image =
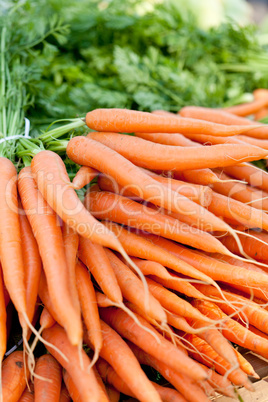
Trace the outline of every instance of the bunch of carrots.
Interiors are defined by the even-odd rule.
[[[41,148],[35,144],[23,153],[26,166],[18,173],[8,158],[0,157],[0,257],[1,261],[0,294],[1,400],[5,402],[26,401],[81,401],[85,402],[116,401],[124,394],[144,402],[206,402],[217,392],[234,398],[241,386],[254,391],[250,378],[258,377],[250,363],[237,350],[233,344],[242,346],[264,358],[268,359],[268,174],[251,163],[268,157],[268,126],[248,118],[253,115],[264,117],[268,106],[268,95],[264,92],[251,103],[239,105],[224,110],[198,107],[185,107],[175,114],[164,111],[149,113],[118,109],[100,109],[89,112],[84,121],[92,131],[85,136],[76,136],[69,140],[46,143]],[[10,328],[12,303],[16,309],[22,330],[23,351],[5,352]],[[61,156],[50,149],[64,150],[70,159],[82,167],[71,182]],[[147,376],[145,366],[155,369],[165,380],[165,387],[153,382]],[[44,344],[43,353],[35,357],[36,344]],[[82,202],[75,190],[87,188]]]

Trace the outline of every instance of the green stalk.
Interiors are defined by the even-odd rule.
[[[78,119],[69,119],[67,120],[72,122],[68,124],[54,129],[46,132],[38,136],[38,139],[42,140],[43,143],[49,142],[54,139],[58,138],[72,130],[78,128],[82,127],[85,125],[85,121],[80,118],[76,118]]]
[[[6,84],[5,71],[5,51],[6,31],[6,27],[3,27],[2,31],[1,44],[1,96],[3,104],[2,109],[2,124],[1,131],[5,137],[7,133],[6,120],[6,107],[5,102],[6,104],[5,94],[6,96],[5,89]]]

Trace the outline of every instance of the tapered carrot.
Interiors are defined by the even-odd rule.
[[[19,402],[34,402],[35,398],[33,385],[31,382],[30,386],[30,390],[26,385],[26,387],[23,393],[18,401]],[[61,401],[59,402],[63,402],[65,401]]]
[[[174,170],[173,175],[174,179],[182,180],[185,181],[201,185],[209,185],[220,181],[220,180],[217,176],[212,170],[208,169],[194,169],[196,170],[175,171]]]
[[[200,363],[199,363],[203,369],[207,372],[208,376],[207,380],[209,383],[217,392],[222,394],[228,397],[235,398],[235,394],[233,385],[232,384],[226,377],[221,375],[217,373],[213,370]]]
[[[82,166],[78,171],[75,176],[72,182],[73,185],[75,189],[80,189],[84,187],[84,186],[88,184],[97,176],[99,172],[96,170],[87,166]]]
[[[88,335],[94,348],[95,354],[92,363],[93,365],[98,358],[99,352],[102,346],[102,336],[99,316],[97,303],[96,299],[95,292],[93,285],[91,281],[90,274],[86,268],[82,263],[78,261],[76,265],[76,284],[78,292],[82,313],[83,319],[88,332]]]
[[[148,170],[145,170],[145,174],[146,173],[157,181],[165,185],[170,188],[174,191],[179,193],[201,205],[206,206],[210,204],[211,200],[212,190],[207,186],[196,185],[191,183],[186,183],[183,181],[176,180],[169,177],[165,177],[154,173]],[[99,175],[98,182],[100,189],[111,192],[117,193],[123,196],[130,197],[136,196],[131,192],[131,187],[124,188],[117,183],[110,177],[103,175]]]
[[[107,219],[111,221],[129,226],[165,237],[201,250],[213,252],[219,252],[223,254],[229,254],[229,251],[222,245],[220,241],[208,233],[201,231],[197,228],[193,228],[184,223],[181,223],[177,220],[167,215],[158,212],[141,204],[122,196],[112,193],[101,191],[103,192],[89,192],[85,198],[85,204],[89,211],[98,219]]]
[[[67,148],[67,153],[70,158],[77,163],[81,163],[85,165],[89,165],[97,169],[103,173],[112,177],[122,186],[128,186],[130,183],[132,192],[142,198],[151,202],[156,205],[161,206],[169,210],[178,211],[187,214],[191,214],[197,219],[210,223],[212,228],[218,227],[218,230],[229,231],[230,227],[200,206],[191,201],[185,197],[182,204],[182,196],[162,185],[142,171],[136,166],[116,152],[100,143],[89,138],[81,137],[74,137],[69,142]],[[98,155],[102,155],[102,160],[99,159]]]
[[[186,375],[181,374],[179,371],[172,370],[167,364],[148,354],[131,342],[128,342],[128,344],[141,364],[153,367],[155,369],[175,387],[187,400],[195,402],[209,402],[209,400],[201,388],[191,378]]]
[[[40,323],[41,327],[45,328],[49,328],[53,326],[55,324],[55,320],[54,319],[47,309],[48,308],[44,307],[41,314],[40,319]]]
[[[249,131],[243,134],[258,138],[266,138],[268,130],[266,125],[260,123],[260,127],[251,130],[251,126],[256,125],[256,122],[244,118],[231,112],[230,109],[214,109],[198,107],[190,106],[192,107],[185,107],[180,110],[180,115],[187,117],[202,119],[208,121],[213,122],[217,124],[234,125],[241,125],[245,126],[248,125]]]
[[[140,315],[138,318],[142,325],[149,328],[158,337],[161,343],[159,344],[153,336],[136,324],[132,318],[127,315],[124,311],[110,307],[101,310],[100,314],[102,318],[118,332],[122,336],[136,344],[144,350],[152,355],[156,356],[163,362],[165,362],[172,368],[190,376],[196,380],[206,379],[203,370],[199,370],[193,361],[171,343],[164,338],[144,319]]]
[[[182,273],[188,276],[202,280],[209,283],[211,282],[211,279],[205,275],[200,274],[188,264],[183,263],[180,259],[176,258],[163,248],[157,246],[148,240],[136,235],[117,225],[111,222],[104,222],[118,237],[124,248],[125,248],[129,255],[141,258],[148,259],[158,262],[174,270],[174,271]],[[189,291],[193,289],[188,287]]]
[[[223,319],[224,321],[221,325],[221,329],[224,336],[232,342],[245,347],[249,349],[254,351],[267,359],[268,353],[268,340],[262,338],[252,333],[234,320],[230,318],[225,314],[222,311],[218,306],[213,303],[205,301],[196,300],[192,303],[196,307],[204,314],[213,319],[218,320]]]
[[[71,397],[64,383],[63,382],[61,389],[60,397],[59,402],[71,402]]]
[[[197,336],[192,334],[188,334],[184,337],[193,345],[192,351],[190,353],[196,360],[207,366],[211,368],[215,368],[218,373],[224,375],[228,372],[227,378],[236,385],[242,386],[251,391],[255,391],[251,383],[248,379],[245,373],[240,369],[232,369],[232,366],[228,363],[222,358],[203,340]]]
[[[91,240],[80,237],[79,246],[79,257],[87,267],[94,277],[98,284],[102,290],[108,297],[110,299],[116,302],[120,303],[123,301],[123,297],[115,275],[108,258],[102,246],[96,243],[93,243]]]
[[[251,102],[237,105],[225,108],[228,112],[234,114],[238,116],[247,116],[253,114],[257,112],[264,107],[268,106],[268,97],[266,98],[267,97],[260,99],[256,99]]]
[[[63,222],[62,233],[63,231],[63,242],[66,259],[68,270],[68,276],[69,288],[73,304],[78,314],[80,314],[80,307],[78,295],[76,287],[75,270],[79,241],[79,237],[76,231]]]
[[[22,394],[26,386],[26,382],[29,380],[30,374],[28,368],[24,366],[23,351],[15,351],[8,356],[4,361],[2,365],[2,396],[4,402],[14,402],[18,401]]]
[[[37,188],[32,175],[31,169],[28,167],[21,170],[19,177],[19,190],[22,203],[30,223],[37,242],[45,271],[51,300],[58,315],[62,317],[62,322],[68,333],[71,343],[78,345],[81,341],[82,337],[82,325],[80,316],[74,309],[69,289],[68,271],[61,230],[58,224],[56,215],[43,198]]]
[[[167,145],[172,145],[186,147],[195,147],[200,145],[181,134],[177,133],[148,133],[138,132],[134,134],[136,136],[143,139],[157,143]]]
[[[226,136],[239,134],[247,130],[247,127],[228,127],[194,119],[180,118],[179,116],[173,115],[163,116],[144,112],[122,109],[97,109],[87,113],[86,118],[86,123],[88,127],[96,131],[117,132],[123,132],[127,133],[138,132],[159,132],[180,133],[184,134],[191,133],[209,133],[209,134]]]
[[[92,132],[87,137],[99,142],[114,150],[129,160],[136,165],[145,168],[152,169],[175,170],[199,169],[231,166],[235,161],[244,162],[265,158],[267,157],[267,151],[257,147],[242,143],[238,145],[232,144],[221,144],[209,147],[199,147],[193,148],[159,144],[148,141],[141,138],[114,133]]]
[[[264,149],[268,149],[268,140],[264,139],[260,139],[247,136],[241,135],[240,135],[236,137],[236,138],[246,143],[263,148]]]
[[[46,277],[44,272],[42,271],[41,273],[39,287],[38,294],[41,300],[48,312],[52,319],[48,316],[49,320],[45,319],[45,328],[47,323],[47,322],[50,323],[54,322],[52,320],[56,321],[58,323],[62,326],[64,326],[64,322],[62,317],[58,311],[55,308],[52,302],[49,294],[47,282]],[[51,327],[49,325],[47,328]]]
[[[264,99],[264,98],[268,99],[268,90],[263,88],[259,88],[253,91],[254,99],[256,100],[260,99]],[[268,108],[266,104],[266,107],[264,107],[257,111],[254,115],[254,120],[259,120],[267,116],[268,112]]]
[[[230,176],[234,177],[240,180],[244,180],[248,182],[251,186],[259,188],[264,191],[268,192],[268,173],[264,170],[257,167],[251,164],[247,163],[246,164],[235,166],[228,167],[224,168],[224,172],[225,172]]]
[[[166,321],[166,315],[161,305],[149,292],[148,297],[148,303],[145,303],[146,294],[145,293],[144,286],[140,279],[117,257],[110,250],[106,249],[106,253],[108,257],[112,267],[115,273],[117,280],[122,292],[124,298],[133,303],[137,305],[143,310],[151,317],[155,319],[161,323]]]
[[[69,373],[78,389],[81,393],[81,401],[89,402],[94,401],[99,401],[100,392],[99,391],[99,386],[95,376],[92,370],[86,370],[90,364],[90,359],[82,349],[79,357],[78,348],[72,345],[69,341],[64,329],[57,324],[52,327],[44,330],[43,335],[44,339],[48,341],[57,347],[63,350],[68,359],[68,363],[63,359],[60,354],[50,347],[48,347],[48,350]],[[81,367],[80,359],[82,359],[83,367]]]
[[[150,401],[160,402],[161,400],[159,396],[142,370],[136,358],[130,349],[118,333],[114,331],[111,327],[101,320],[101,326],[103,337],[103,345],[100,353],[101,357],[107,361],[112,366],[116,372],[128,385],[137,398],[143,402],[152,402]],[[83,338],[88,345],[90,343],[86,333]]]
[[[25,213],[22,209],[19,217],[21,233],[22,251],[23,259],[25,267],[25,277],[26,297],[27,313],[30,321],[32,321],[33,316],[37,297],[42,265],[41,259],[37,243],[32,230],[31,226]]]
[[[34,379],[35,401],[46,402],[58,402],[60,395],[62,378],[61,367],[60,365],[54,357],[48,354],[46,354],[38,358],[35,368],[35,372],[36,376]]]

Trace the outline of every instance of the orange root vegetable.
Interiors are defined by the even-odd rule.
[[[213,370],[200,363],[199,363],[203,369],[207,372],[208,376],[207,380],[212,387],[219,393],[231,398],[235,398],[235,394],[233,385],[232,384],[226,377],[221,375],[217,373]]]
[[[225,108],[224,110],[227,110],[228,112],[233,114],[237,116],[248,116],[252,114],[254,114],[264,107],[268,106],[268,98],[264,97],[266,98],[256,99],[251,102],[241,104]]]
[[[240,180],[244,180],[248,182],[248,184],[254,187],[260,188],[262,190],[268,192],[268,172],[253,165],[248,163],[245,164],[236,166],[233,166],[224,168],[224,173],[225,171],[228,175]]]
[[[91,182],[99,173],[98,171],[94,169],[87,166],[82,166],[78,171],[75,176],[72,182],[74,188],[77,189],[77,190],[82,188]]]
[[[38,358],[35,368],[34,389],[35,394],[35,398],[37,401],[58,402],[60,395],[62,378],[61,367],[59,363],[51,355],[47,354]]]
[[[26,384],[30,377],[30,374],[28,370],[24,365],[23,352],[21,351],[15,351],[8,356],[4,361],[2,365],[2,397],[4,402],[14,402],[18,401],[26,387]]]
[[[18,401],[19,402],[34,402],[35,399],[34,390],[33,384],[31,382],[30,386],[30,390],[26,385],[26,387],[23,393]],[[59,401],[62,402],[66,402],[64,401]]]

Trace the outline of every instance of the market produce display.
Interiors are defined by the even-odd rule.
[[[67,1],[60,20],[56,17],[60,7],[57,1],[8,2],[1,23],[0,182],[0,401],[122,401],[132,398],[143,402],[170,401],[204,402],[219,394],[240,399],[239,387],[254,391],[252,379],[259,378],[253,367],[237,349],[239,345],[264,359],[268,359],[268,174],[265,168],[268,155],[268,125],[267,52],[265,46],[259,44],[256,31],[250,27],[240,28],[231,23],[205,31],[200,29],[190,15],[184,15],[173,2],[162,2],[145,11],[143,2],[102,2],[85,0],[76,3]]]

